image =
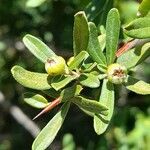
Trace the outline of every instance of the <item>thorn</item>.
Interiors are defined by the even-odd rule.
[[[125,52],[134,47],[138,41],[138,39],[134,39],[136,40],[133,40],[123,45],[116,53],[116,57],[119,57],[120,56]]]
[[[40,113],[35,116],[32,120],[35,120],[36,119],[43,114],[50,111],[51,110],[59,104],[60,104],[61,100],[60,102],[60,97],[57,98],[53,101],[51,103],[50,102],[48,106],[43,109]]]

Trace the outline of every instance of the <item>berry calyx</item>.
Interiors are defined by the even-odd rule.
[[[109,81],[115,84],[121,84],[125,82],[127,77],[127,71],[126,67],[116,63],[109,65],[107,71],[107,77]]]
[[[60,56],[56,56],[58,57],[55,57],[48,59],[46,63],[45,64],[45,69],[48,74],[53,76],[60,75],[65,73],[66,65],[64,58]]]

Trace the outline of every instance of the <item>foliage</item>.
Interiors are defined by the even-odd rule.
[[[74,45],[72,41],[73,19],[73,15],[80,10],[86,14],[88,22],[94,22],[97,30],[99,45],[105,56],[106,54],[106,20],[109,10],[114,7],[118,9],[120,15],[121,25],[118,43],[118,48],[122,48],[122,44],[126,43],[130,46],[130,42],[137,43],[131,48],[126,49],[127,52],[122,54],[114,61],[128,68],[130,76],[150,82],[149,57],[149,39],[141,39],[135,40],[123,33],[135,35],[133,29],[127,27],[135,25],[133,21],[149,16],[149,0],[138,1],[134,0],[126,1],[128,0],[75,0],[71,1],[67,0],[38,0],[40,1],[30,0],[1,0],[0,3],[0,85],[1,92],[5,95],[5,101],[0,104],[0,150],[6,150],[10,149],[14,150],[19,148],[23,150],[31,149],[31,145],[33,139],[29,132],[12,117],[10,106],[18,106],[28,117],[32,118],[40,109],[44,110],[43,107],[50,106],[54,99],[62,96],[65,100],[70,93],[74,93],[72,84],[78,80],[83,87],[78,86],[77,94],[81,90],[80,94],[87,100],[94,100],[99,101],[100,94],[102,95],[101,91],[104,84],[102,79],[107,78],[107,74],[103,74],[108,70],[106,66],[92,61],[91,57],[85,50],[77,56],[73,62],[71,58],[72,67],[68,64],[69,69],[76,72],[80,67],[80,71],[85,70],[79,77],[74,76],[70,81],[71,75],[67,79],[68,84],[64,88],[57,91],[54,88],[59,89],[65,84],[61,78],[65,78],[65,76],[60,76],[53,78],[53,88],[50,88],[50,84],[47,85],[50,90],[39,90],[28,88],[28,83],[25,89],[13,79],[10,70],[16,64],[27,70],[34,72],[42,72],[42,74],[46,74],[43,63],[31,55],[25,48],[23,44],[20,40],[25,35],[31,34],[43,41],[48,48],[53,50],[58,55],[63,56],[67,60],[72,54]],[[149,135],[149,131],[144,124],[148,122],[149,118],[149,95],[141,96],[131,91],[125,90],[125,86],[119,85],[113,85],[115,92],[115,107],[112,118],[108,126],[106,132],[98,136],[93,131],[92,123],[93,119],[87,115],[94,116],[80,106],[81,111],[72,103],[63,126],[52,143],[50,149],[76,149],[96,150],[103,149],[146,149],[149,144],[145,141]],[[59,106],[35,121],[42,129],[50,119],[57,114]],[[22,93],[25,93],[26,102],[30,105],[36,106],[37,110],[34,108],[32,109],[22,101]],[[135,125],[141,115],[145,118],[140,120],[138,124],[144,127],[140,128]],[[130,142],[128,142],[128,134],[133,131],[141,134],[133,134],[130,138]],[[33,80],[33,82],[38,83],[38,80]],[[22,79],[24,74],[18,77]],[[71,92],[67,89],[72,87]],[[61,84],[59,87],[58,78]],[[26,5],[30,1],[30,6]],[[75,60],[80,58],[80,62]],[[100,71],[100,76],[96,73]],[[139,5],[140,1],[144,4]],[[147,130],[140,130],[144,128]],[[43,48],[41,52],[45,50]],[[37,86],[38,84],[31,87]],[[69,94],[64,94],[68,92]]]
[[[66,67],[68,71],[59,75],[55,76],[51,76],[44,73],[40,73],[30,72],[18,66],[14,66],[11,71],[14,77],[18,82],[26,87],[32,88],[38,90],[56,90],[61,94],[55,100],[46,105],[42,112],[50,110],[59,104],[64,103],[62,107],[59,111],[42,130],[33,143],[32,148],[33,150],[37,150],[46,149],[51,143],[54,139],[64,120],[70,106],[70,103],[73,103],[79,107],[83,111],[88,115],[93,117],[94,124],[94,128],[95,132],[99,135],[103,133],[107,128],[109,124],[113,114],[114,109],[115,91],[115,84],[124,85],[128,89],[138,94],[147,95],[145,94],[150,94],[150,85],[142,80],[139,80],[131,76],[130,73],[135,66],[144,61],[144,59],[148,57],[147,51],[148,48],[145,45],[140,48],[144,49],[142,54],[138,56],[135,52],[131,53],[134,61],[132,65],[128,61],[124,62],[124,59],[118,58],[117,59],[115,55],[117,50],[119,38],[120,30],[120,19],[118,10],[116,8],[112,8],[108,13],[106,23],[106,48],[101,49],[100,42],[98,39],[98,34],[96,26],[93,22],[88,22],[85,13],[81,11],[75,14],[73,37],[74,58],[72,62]],[[26,46],[31,52],[36,57],[44,63],[49,59],[58,58],[58,56],[51,50],[41,41],[37,38],[31,35],[26,35],[23,39],[23,41]],[[149,17],[145,16],[132,21],[125,29],[125,34],[131,37],[138,38],[150,38],[149,32]],[[102,91],[99,97],[99,101],[93,97],[92,99],[82,91],[88,87],[92,89],[97,88]],[[29,97],[31,106],[37,107],[37,103],[39,102],[39,98],[33,98],[31,93],[31,98]],[[90,65],[94,66],[87,71],[86,68]],[[128,57],[128,53],[123,53],[124,58]],[[124,70],[124,66],[128,69],[128,73]],[[111,80],[107,77],[111,74],[112,76]],[[90,60],[90,63],[86,63],[87,60]],[[117,61],[118,65],[114,65]],[[102,89],[100,83],[102,81]],[[26,102],[29,103],[26,98],[25,99]],[[146,47],[146,50],[142,47]],[[44,97],[39,95],[41,98]],[[57,101],[59,103],[54,103]]]

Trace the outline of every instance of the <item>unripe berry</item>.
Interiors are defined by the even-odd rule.
[[[66,64],[64,58],[60,57],[62,56],[59,56],[55,57],[48,59],[46,63],[45,64],[45,69],[48,74],[53,76],[60,75],[65,73]]]
[[[107,73],[107,77],[109,81],[115,84],[120,84],[125,82],[127,77],[127,71],[126,67],[116,63],[113,64],[112,63],[109,67],[108,65]]]

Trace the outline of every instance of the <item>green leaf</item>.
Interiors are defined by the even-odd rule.
[[[135,48],[128,51],[124,53],[117,59],[117,63],[118,63],[125,66],[127,68],[131,68],[139,64],[143,61],[148,57],[150,56],[150,42],[147,43],[143,45],[145,46]]]
[[[104,65],[100,64],[97,65],[98,70],[104,73],[106,73],[107,69],[108,68]]]
[[[146,38],[150,38],[150,17],[142,17],[144,18],[139,18],[134,20],[126,26],[124,30],[125,34],[126,34],[131,37],[141,39]]]
[[[86,51],[81,51],[74,59],[69,65],[69,69],[72,70],[79,68],[79,67],[81,64],[89,55]]]
[[[96,67],[97,63],[96,62],[92,62],[94,61],[89,57],[85,60],[84,60],[83,64],[82,62],[81,70],[83,70],[83,72],[89,72]]]
[[[106,1],[107,0],[92,0],[87,7],[86,6],[85,12],[89,21],[93,21],[103,10],[103,6],[105,5]]]
[[[107,128],[111,119],[113,114],[114,104],[114,88],[112,83],[108,82],[107,78],[106,80],[105,78],[103,82],[102,91],[100,97],[99,103],[104,105],[108,107],[108,115],[106,116],[104,116],[100,114],[96,114],[94,117],[94,126],[95,132],[99,135],[103,133]]]
[[[39,6],[47,0],[27,0],[26,5],[28,7],[38,7]]]
[[[140,80],[134,78],[130,76],[128,76],[127,81],[125,84],[126,88],[131,91],[136,92],[134,93],[145,95],[150,94],[150,84]]]
[[[145,16],[150,10],[150,1],[148,0],[142,0],[141,5],[140,3],[139,9],[140,15]]]
[[[43,109],[41,108],[45,108],[49,103],[48,102],[42,95],[34,93],[28,92],[26,93],[24,93],[24,100],[25,102],[33,107]]]
[[[43,150],[47,148],[53,141],[58,132],[61,127],[63,123],[67,113],[70,106],[70,103],[68,102],[66,102],[62,107],[60,110],[49,122],[42,130],[39,134],[34,141],[32,146],[32,150]]]
[[[44,63],[46,62],[48,58],[55,57],[56,55],[49,47],[40,40],[37,38],[31,35],[27,34],[23,39],[23,41],[25,45],[35,57],[36,57],[41,61]]]
[[[14,66],[11,70],[11,72],[16,81],[23,85],[24,86],[28,88],[40,90],[46,90],[51,88],[51,87],[48,80],[48,74],[42,73],[37,73],[28,71],[23,68],[19,66]]]
[[[115,53],[117,49],[118,45],[119,34],[120,30],[120,18],[119,13],[117,9],[114,8],[110,10],[107,16],[106,27],[106,56],[108,65],[114,62],[115,57]]]
[[[70,100],[78,106],[80,107],[78,108],[83,108],[83,109],[92,113],[101,114],[106,115],[108,114],[107,110],[108,110],[106,106],[101,104],[98,102],[94,100],[87,99],[80,96],[77,96],[73,98]]]
[[[98,40],[102,51],[104,51],[106,44],[106,34],[102,34],[98,36]]]
[[[86,16],[84,12],[85,11],[79,11],[79,12],[75,14],[74,19],[73,37],[73,44],[74,54],[75,56],[79,54],[80,52],[84,50],[86,51],[88,43],[89,33],[88,24]]]
[[[65,102],[66,101],[70,101],[74,96],[78,96],[83,88],[82,87],[81,85],[75,85],[77,84],[73,85],[72,87],[69,87],[63,90],[60,95],[61,101]]]
[[[80,84],[84,86],[92,88],[96,88],[100,86],[100,82],[98,76],[94,75],[90,73],[84,73],[80,75],[79,80]]]
[[[58,76],[54,77],[51,81],[51,86],[57,91],[64,87],[72,81],[76,79],[78,76],[76,75],[69,75],[67,76]]]
[[[98,37],[97,29],[94,23],[90,22],[89,25],[89,38],[88,49],[87,49],[89,54],[93,60],[99,64],[107,65],[106,64],[106,59],[103,53],[99,44]]]

